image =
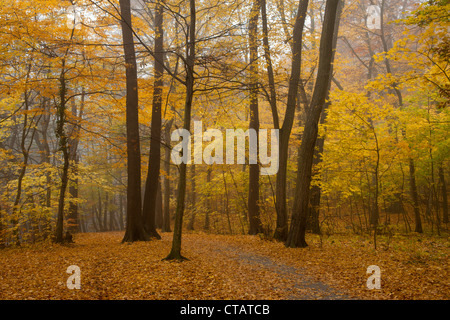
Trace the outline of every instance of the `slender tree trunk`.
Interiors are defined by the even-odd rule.
[[[96,218],[95,208],[93,206],[91,210],[92,224],[93,222],[94,230],[95,232],[99,231],[99,229],[97,225]]]
[[[38,146],[40,157],[40,163],[50,167],[50,150],[48,138],[47,133],[50,121],[50,114],[49,110],[50,106],[48,98],[43,98],[42,105],[42,113],[41,120],[39,123],[39,128],[36,132],[35,139],[36,145]],[[51,204],[52,181],[50,172],[45,172],[46,182],[46,187],[45,194],[42,195],[42,206],[45,208],[42,213],[44,215],[41,219],[43,222],[41,233],[45,239],[50,235],[51,225],[51,218],[50,216]]]
[[[268,36],[268,28],[266,6],[266,0],[261,0],[261,8],[262,24],[263,34],[264,56],[266,61],[268,78],[269,82],[269,89],[270,93],[269,102],[271,107],[274,129],[279,129],[279,119],[277,107],[277,97],[276,93],[273,66],[270,53],[270,48]]]
[[[103,219],[103,223],[104,231],[109,231],[108,229],[108,225],[107,221],[109,210],[109,196],[108,192],[105,192],[105,200],[104,204]],[[101,199],[100,197],[100,201],[101,203]],[[99,194],[100,196],[100,191]]]
[[[2,209],[3,211],[1,204],[0,205],[0,249],[4,248],[5,246],[5,238],[4,233],[5,235],[5,229],[4,227]]]
[[[197,211],[196,206],[196,183],[195,179],[196,173],[196,168],[195,164],[191,164],[192,188],[191,207],[191,215],[187,228],[189,230],[194,230],[195,219]]]
[[[109,231],[115,231],[117,228],[117,223],[115,217],[115,213],[116,211],[111,209],[114,207],[115,203],[115,197],[112,197],[110,203],[109,217]]]
[[[318,130],[318,125],[329,87],[329,83],[331,80],[331,69],[333,54],[333,38],[339,0],[329,0],[326,4],[324,22],[320,44],[318,72],[313,94],[310,105],[299,151],[297,182],[291,226],[286,243],[287,247],[303,247],[307,246],[305,238],[306,224],[309,202],[312,165]]]
[[[78,199],[78,171],[79,157],[75,157],[74,165],[72,168],[72,173],[75,177],[71,181],[69,188],[69,193],[71,198],[69,203],[68,226],[68,231],[71,233],[79,232],[79,223],[78,206],[77,202],[72,200],[73,199]]]
[[[195,39],[196,31],[196,9],[195,0],[190,0],[190,12],[189,33],[186,56],[186,95],[184,115],[184,121],[183,128],[190,132],[191,122],[191,111],[194,92],[194,72],[196,37]],[[186,259],[181,255],[182,225],[185,206],[186,180],[186,163],[180,163],[180,173],[177,200],[177,206],[175,216],[175,221],[172,245],[171,253],[164,259],[169,260],[182,260]]]
[[[162,238],[157,232],[155,226],[155,215],[157,204],[157,195],[159,183],[160,170],[161,130],[161,121],[162,93],[164,68],[163,63],[164,58],[163,45],[163,9],[164,1],[157,1],[155,12],[155,33],[154,56],[154,84],[151,128],[150,149],[148,172],[146,183],[144,198],[143,209],[144,221],[146,230],[149,235],[158,239]]]
[[[320,206],[321,190],[320,186],[315,185],[311,187],[311,197],[309,211],[309,220],[308,220],[311,231],[315,234],[321,234],[320,228],[319,217]],[[339,4],[337,10],[334,31],[332,47],[332,64],[330,73],[333,77],[333,64],[335,56],[341,16],[345,1],[343,0]],[[313,162],[313,175],[317,174],[317,172],[314,172],[314,167],[317,167],[322,161],[322,155],[324,148],[325,137],[317,137],[315,152]],[[320,118],[320,124],[324,124],[326,117],[328,108],[331,103],[328,101],[329,95],[324,106],[322,114]],[[330,80],[328,91],[328,95],[331,86],[331,82]]]
[[[229,196],[228,192],[227,183],[224,170],[222,168],[222,174],[224,185],[225,196],[226,194],[225,201],[225,210],[227,218],[229,233],[229,234],[233,234],[232,229],[230,216],[229,209]]]
[[[203,229],[208,231],[209,229],[210,231],[210,213],[212,210],[211,191],[211,178],[212,170],[210,165],[207,169],[207,176],[206,180],[207,188],[206,205],[206,209],[205,218]]]
[[[65,74],[65,58],[62,61],[62,68],[60,76],[60,102],[57,109],[57,124],[56,133],[59,143],[59,148],[63,155],[63,169],[61,177],[61,185],[59,194],[56,229],[55,242],[60,243],[64,242],[63,230],[65,195],[68,183],[70,154],[67,135],[65,131],[66,115],[65,116],[66,108],[66,90],[67,92]]]
[[[125,229],[124,222],[124,205],[123,201],[124,197],[122,193],[120,193],[119,196],[119,226],[120,230],[124,230]]]
[[[449,222],[448,213],[448,206],[447,189],[444,172],[443,166],[442,162],[439,167],[439,177],[441,188],[441,192],[443,200],[442,199],[443,219],[443,223],[447,223]]]
[[[69,140],[70,154],[70,159],[72,163],[72,176],[75,176],[70,180],[69,193],[72,199],[78,199],[78,183],[79,181],[78,176],[79,156],[78,152],[80,124],[80,120],[83,114],[84,106],[85,95],[84,88],[82,88],[80,108],[77,111],[75,100],[72,100],[72,116],[77,119],[71,131],[71,136]],[[68,231],[72,233],[79,232],[80,228],[79,221],[78,204],[76,200],[75,201],[71,200],[69,203],[68,226]]]
[[[13,206],[11,215],[12,219],[13,231],[13,236],[16,242],[16,245],[20,245],[18,209],[22,194],[22,186],[25,175],[27,169],[29,157],[29,148],[25,147],[28,130],[28,116],[29,106],[28,93],[26,90],[24,94],[24,99],[25,111],[21,137],[20,148],[22,153],[23,159],[23,163],[22,163],[17,181],[17,190],[16,195]]]
[[[249,69],[249,78],[250,82],[249,86],[250,90],[250,118],[249,129],[252,129],[256,131],[257,137],[259,131],[258,84],[258,42],[258,20],[261,4],[261,0],[254,0],[252,8],[250,12],[250,16],[248,29],[249,35],[250,64]],[[260,219],[259,196],[259,180],[260,172],[259,163],[249,164],[249,191],[248,202],[249,224],[249,234],[254,235],[262,232],[262,228]],[[256,159],[258,159],[258,153],[259,147],[256,143],[256,150],[250,150],[250,152],[256,151]]]
[[[156,203],[155,212],[155,227],[161,229],[163,224],[163,203],[161,187],[161,183],[162,182],[158,181],[158,186]]]
[[[103,204],[100,189],[98,186],[97,189],[98,201],[97,212],[98,222],[100,227],[100,231],[106,231],[106,219],[105,221],[104,217],[102,221],[102,216],[104,211],[103,208]]]
[[[165,133],[165,141],[166,145],[165,152],[164,168],[165,173],[164,182],[164,204],[163,225],[162,232],[171,232],[170,221],[170,197],[171,193],[170,186],[170,168],[171,170],[170,163],[170,131],[172,126],[173,120],[171,120],[166,124]]]
[[[296,102],[301,70],[302,36],[309,0],[300,0],[293,32],[292,59],[291,73],[289,81],[288,97],[285,115],[283,124],[280,130],[279,157],[279,168],[276,180],[276,208],[277,216],[276,229],[274,234],[274,238],[281,241],[286,241],[288,232],[288,220],[286,202],[286,192],[287,170],[288,158],[289,140],[295,114]]]
[[[128,177],[127,188],[127,216],[126,231],[122,242],[144,241],[150,239],[144,229],[142,212],[141,207],[141,163],[139,133],[138,108],[138,89],[136,59],[133,37],[131,18],[130,0],[120,0],[122,34],[126,68],[126,120],[127,142],[127,173]]]

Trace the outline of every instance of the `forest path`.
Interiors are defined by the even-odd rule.
[[[161,233],[162,239],[143,242],[121,243],[124,232],[103,232],[75,234],[75,243],[67,245],[60,245],[45,243],[0,250],[0,299],[29,299],[138,300],[290,300],[329,299],[349,299],[349,296],[330,286],[331,279],[324,281],[316,279],[310,267],[298,263],[308,261],[301,255],[307,251],[285,248],[283,244],[262,240],[257,236],[235,235],[217,235],[201,233],[183,233],[182,254],[190,260],[182,262],[162,260],[169,253],[172,243],[172,233]],[[69,275],[66,271],[68,266],[78,266],[81,273],[81,290],[70,290],[66,285]]]
[[[227,237],[228,241],[224,241],[218,236],[211,235],[204,237],[198,237],[194,234],[185,236],[185,241],[189,242],[189,250],[205,256],[219,256],[223,263],[237,263],[241,266],[250,267],[251,272],[266,273],[271,279],[278,279],[278,284],[268,289],[276,291],[285,295],[284,299],[289,300],[349,300],[354,298],[334,288],[323,282],[313,279],[312,275],[307,275],[304,268],[297,267],[287,262],[259,251],[257,246],[251,248],[232,243],[234,238]],[[252,287],[262,285],[250,282],[247,286]],[[241,275],[246,278],[251,279],[252,275]]]

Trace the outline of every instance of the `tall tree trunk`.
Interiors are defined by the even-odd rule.
[[[42,113],[41,120],[39,123],[39,128],[36,132],[35,139],[36,145],[38,146],[40,157],[40,163],[50,167],[50,148],[47,133],[50,121],[50,110],[49,112],[50,104],[48,98],[43,98],[42,103]],[[50,215],[51,207],[51,203],[52,181],[50,172],[45,172],[46,182],[46,187],[45,194],[42,195],[42,206],[45,208],[42,213],[43,213],[43,224],[41,232],[45,240],[50,234],[51,226],[51,219]]]
[[[297,15],[293,31],[292,58],[291,73],[289,81],[288,97],[285,115],[283,124],[280,130],[279,157],[279,168],[276,180],[276,211],[277,215],[276,228],[274,238],[281,241],[287,240],[288,226],[288,220],[286,202],[286,188],[287,172],[288,156],[289,140],[295,114],[296,102],[301,70],[302,42],[302,36],[309,0],[300,0],[299,2]]]
[[[194,230],[195,219],[197,211],[196,208],[196,183],[195,179],[196,173],[195,168],[195,164],[191,164],[192,187],[191,207],[191,215],[187,228],[189,230]]]
[[[321,234],[320,227],[319,219],[320,203],[321,193],[321,189],[319,185],[315,185],[311,187],[311,197],[309,211],[309,218],[308,222],[311,230],[314,234]],[[337,42],[339,31],[340,20],[345,1],[343,0],[339,4],[337,10],[334,31],[332,47],[332,62],[330,74],[333,78],[333,64],[335,57]],[[324,148],[325,137],[317,137],[315,152],[313,162],[313,176],[318,173],[314,171],[314,167],[317,167],[322,161],[322,155]],[[331,86],[331,82],[330,80],[328,91],[327,101],[324,106],[322,114],[320,118],[320,124],[326,123],[325,122],[328,107],[331,103],[328,101],[329,91]]]
[[[3,217],[1,203],[0,205],[0,249],[4,248],[5,246],[5,236],[4,238],[5,230],[3,221]]]
[[[333,38],[339,0],[329,0],[326,4],[323,28],[320,42],[319,57],[319,63],[316,82],[310,105],[299,151],[297,181],[292,220],[286,244],[289,247],[303,247],[307,246],[305,238],[306,224],[309,202],[312,165],[318,130],[318,125],[329,87],[329,83],[331,80],[331,70],[333,54]]]
[[[190,0],[190,11],[189,34],[186,53],[186,93],[183,128],[190,132],[191,122],[191,111],[194,92],[194,66],[195,62],[196,32],[196,9],[195,0]],[[175,222],[173,235],[172,248],[170,254],[164,259],[169,260],[182,260],[186,259],[181,255],[182,225],[185,206],[186,182],[186,163],[180,163],[180,173],[177,198],[177,206],[175,214]]]
[[[63,169],[61,177],[61,183],[59,195],[57,217],[55,243],[61,243],[64,241],[63,230],[65,194],[67,188],[68,182],[70,153],[68,143],[68,138],[65,131],[66,115],[65,116],[66,108],[66,94],[65,63],[65,59],[62,60],[62,70],[60,76],[60,102],[57,111],[57,122],[56,135],[59,141],[59,148],[63,153]]]
[[[442,198],[443,198],[442,202],[443,216],[443,223],[447,223],[449,222],[448,213],[448,206],[447,189],[444,172],[443,166],[442,162],[439,167],[439,177],[441,189]]]
[[[72,116],[76,118],[75,123],[71,130],[71,136],[69,140],[70,155],[70,159],[72,163],[72,176],[75,176],[70,180],[69,193],[72,199],[78,199],[78,183],[79,181],[78,176],[79,156],[78,152],[79,138],[80,127],[81,127],[80,121],[83,114],[85,97],[85,93],[84,88],[82,88],[81,97],[81,101],[79,111],[76,105],[75,100],[72,100]],[[68,231],[72,233],[79,232],[80,230],[78,208],[78,204],[76,200],[74,200],[69,201],[68,224]]]
[[[104,231],[109,231],[108,229],[108,225],[107,221],[109,209],[109,196],[108,192],[105,192],[105,200],[104,204],[103,219],[103,223]],[[100,202],[102,201],[100,197],[100,201]],[[99,196],[100,196],[100,192],[99,191]]]
[[[212,170],[210,165],[207,169],[207,176],[206,181],[207,189],[206,204],[206,208],[204,224],[203,229],[208,231],[209,229],[210,231],[210,212],[212,211],[211,188],[211,178]]]
[[[119,196],[119,226],[120,230],[124,230],[125,229],[124,222],[124,205],[123,201],[124,197],[122,193],[120,193]]]
[[[163,223],[162,232],[171,232],[170,219],[170,197],[171,193],[170,186],[170,168],[171,170],[170,161],[170,132],[172,125],[173,119],[166,124],[165,133],[165,141],[166,145],[165,149],[164,172],[165,170],[164,185],[164,206]]]
[[[258,20],[261,4],[261,0],[254,0],[250,15],[248,30],[249,34],[249,39],[250,61],[249,72],[250,104],[250,118],[249,129],[256,131],[257,137],[259,131],[258,84],[258,41]],[[249,194],[248,198],[249,234],[254,235],[262,232],[262,228],[260,219],[259,198],[259,182],[260,170],[258,162],[254,164],[250,163],[249,166]],[[256,152],[256,159],[258,159],[258,153],[259,147],[256,143],[256,150],[249,149],[251,150],[248,152]]]
[[[102,216],[104,211],[103,208],[103,204],[100,189],[101,188],[97,187],[98,202],[97,209],[97,214],[98,222],[100,227],[100,231],[106,231],[106,219],[105,221],[104,217],[102,221]]]
[[[26,143],[27,133],[29,132],[28,125],[29,99],[28,93],[29,92],[25,91],[24,96],[24,112],[25,110],[20,144],[20,148],[22,153],[23,158],[23,162],[20,169],[19,174],[17,181],[17,191],[12,210],[11,217],[13,228],[13,237],[16,242],[16,245],[20,245],[19,226],[19,214],[18,210],[22,194],[22,186],[25,175],[27,169],[29,157],[29,148],[26,147]],[[27,75],[27,79],[28,78],[30,67]]]
[[[163,224],[163,203],[161,186],[161,182],[159,179],[158,184],[158,186],[156,202],[155,213],[155,227],[161,229]]]
[[[74,165],[72,168],[72,174],[75,178],[71,179],[71,183],[69,186],[69,192],[71,200],[69,201],[68,220],[68,232],[73,233],[79,232],[79,223],[78,206],[77,202],[71,199],[78,199],[78,171],[79,157],[77,156],[74,161]],[[71,155],[72,157],[72,152]]]
[[[149,235],[158,239],[162,239],[156,230],[155,225],[155,216],[157,204],[157,195],[159,183],[160,170],[161,136],[161,118],[162,96],[163,79],[164,67],[163,62],[164,58],[163,45],[163,9],[164,1],[157,1],[155,12],[155,32],[154,55],[154,77],[152,115],[151,127],[150,150],[147,179],[145,189],[143,208],[144,221],[146,230]]]
[[[279,129],[279,119],[277,107],[277,97],[276,93],[273,66],[271,58],[269,41],[268,34],[268,30],[266,0],[261,0],[261,12],[262,22],[263,36],[264,56],[266,61],[268,78],[269,86],[269,90],[270,94],[269,101],[271,108],[272,115],[274,127],[274,129]]]
[[[115,202],[115,197],[111,197],[110,205],[109,216],[109,231],[113,231],[117,229],[117,222],[115,218],[115,213],[116,211],[111,209],[114,208]]]
[[[141,163],[139,133],[138,108],[138,85],[137,76],[136,57],[133,39],[133,34],[131,20],[130,0],[120,0],[121,19],[122,34],[126,68],[126,121],[127,143],[127,173],[128,177],[127,188],[127,212],[126,231],[122,242],[144,241],[150,239],[144,229],[142,212],[141,207]]]

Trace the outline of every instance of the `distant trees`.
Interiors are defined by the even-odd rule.
[[[381,0],[379,29],[369,29],[367,8],[374,2],[256,0],[251,2],[147,1],[120,0],[118,5],[109,1],[81,0],[71,6],[69,2],[40,1],[31,8],[26,1],[6,2],[0,9],[0,80],[0,247],[43,240],[53,234],[56,242],[65,242],[65,232],[125,230],[123,242],[151,240],[173,230],[173,248],[167,259],[181,259],[182,229],[229,234],[258,234],[279,240],[289,247],[306,247],[308,231],[330,233],[336,230],[380,235],[387,230],[445,233],[448,221],[448,77],[447,2]],[[279,129],[279,167],[276,176],[262,176],[261,163],[249,163],[247,143],[244,164],[176,164],[171,160],[173,130],[191,130],[192,119],[201,120],[205,129]],[[216,141],[204,141],[203,148]]]

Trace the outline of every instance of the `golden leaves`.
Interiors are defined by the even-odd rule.
[[[368,239],[355,236],[335,236],[323,239],[320,247],[317,236],[308,240],[310,247],[303,249],[286,248],[282,243],[265,241],[253,236],[230,236],[198,234],[185,234],[183,241],[183,254],[191,260],[180,263],[161,260],[170,249],[171,234],[164,233],[162,241],[139,242],[121,245],[122,232],[77,234],[74,245],[57,245],[45,244],[13,249],[7,249],[0,252],[0,299],[212,299],[333,299],[355,297],[365,299],[448,299],[448,241],[435,239],[431,241],[425,236],[415,236],[408,238],[396,238],[393,244],[384,250],[374,251]],[[366,286],[366,268],[374,263],[381,268],[381,290],[368,290]],[[70,290],[66,287],[67,267],[74,264],[81,268],[81,290]]]

